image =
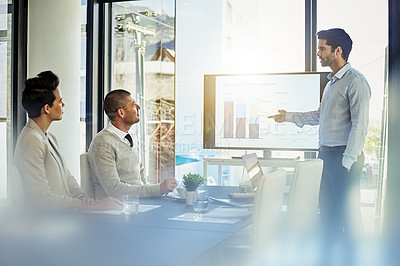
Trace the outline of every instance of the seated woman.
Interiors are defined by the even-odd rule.
[[[27,203],[32,203],[41,209],[52,210],[84,209],[93,210],[121,209],[121,201],[110,197],[100,201],[94,201],[87,196],[66,167],[66,163],[59,148],[56,138],[52,134],[47,131],[53,121],[57,121],[62,119],[64,105],[59,87],[59,78],[51,71],[40,72],[36,77],[26,80],[25,84],[25,88],[22,95],[22,104],[24,108],[28,113],[29,119],[19,136],[16,145],[14,162],[20,176],[21,182]]]

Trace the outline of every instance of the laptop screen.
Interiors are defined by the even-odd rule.
[[[251,181],[254,191],[257,187],[257,186],[263,175],[263,172],[258,159],[256,153],[250,153],[252,154],[247,154],[242,156],[243,162],[248,175]]]

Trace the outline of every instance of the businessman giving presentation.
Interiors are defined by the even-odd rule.
[[[368,126],[369,102],[371,94],[369,85],[364,76],[352,67],[348,61],[349,54],[352,48],[352,41],[349,35],[341,28],[318,31],[318,50],[317,55],[322,66],[329,66],[332,71],[328,76],[329,81],[324,90],[322,100],[318,110],[307,112],[288,112],[284,110],[278,110],[279,114],[268,116],[279,123],[286,122],[292,122],[301,128],[305,125],[319,125],[319,157],[324,161],[319,200],[321,221],[324,232],[330,241],[348,239],[354,232],[354,228],[361,228],[361,222],[359,202],[360,192],[359,180],[364,162],[363,147]]]

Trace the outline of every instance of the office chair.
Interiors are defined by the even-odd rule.
[[[243,229],[230,239],[230,244],[225,246],[225,261],[226,265],[251,265],[254,261],[254,265],[264,265],[259,263],[264,261],[264,255],[266,251],[271,246],[279,239],[282,222],[282,209],[284,190],[286,182],[286,171],[282,169],[259,177],[257,186],[256,195],[253,207],[253,224]]]
[[[321,179],[322,174],[323,162],[320,158],[316,160],[308,161],[300,163],[295,168],[291,185],[287,213],[287,223],[288,229],[293,231],[293,233],[305,233],[316,228],[318,224],[318,202]]]
[[[253,248],[256,253],[263,250],[268,246],[273,245],[276,240],[279,239],[282,227],[282,209],[284,190],[286,182],[286,172],[283,168],[276,171],[262,176],[256,191],[256,196],[254,205],[253,228]]]
[[[80,155],[80,165],[81,183],[81,187],[90,198],[94,198],[94,187],[91,179],[89,162],[88,161],[88,155],[89,154],[85,153]]]

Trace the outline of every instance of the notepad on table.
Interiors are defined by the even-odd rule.
[[[253,205],[253,203],[243,203],[229,199],[224,199],[212,197],[209,197],[210,200],[225,204],[239,208],[251,208]]]
[[[207,213],[203,214],[203,217],[222,218],[243,218],[251,215],[251,211],[247,210],[249,209],[239,208],[233,208],[219,207]]]
[[[121,210],[116,210],[98,211],[85,211],[87,210],[81,212],[91,213],[100,214],[115,215],[119,215],[123,214],[123,211]],[[139,205],[139,212],[141,213],[145,212],[161,207],[161,205]]]
[[[211,223],[215,223],[232,224],[236,223],[241,220],[238,218],[228,218],[210,217],[204,216],[207,214],[195,213],[184,213],[184,214],[171,218],[167,219],[169,220],[176,221],[194,222]]]

